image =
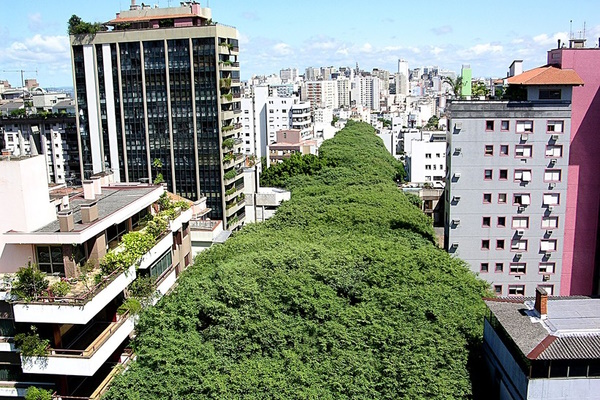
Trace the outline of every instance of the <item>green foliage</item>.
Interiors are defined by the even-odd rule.
[[[420,209],[422,209],[423,202],[421,198],[419,196],[412,193],[404,192],[406,193],[404,193],[408,201],[415,206]]]
[[[52,392],[49,390],[44,389],[35,387],[36,386],[32,386],[28,388],[25,396],[25,400],[52,400]]]
[[[433,130],[438,129],[439,123],[439,117],[435,116],[430,117],[430,118],[424,128]]]
[[[41,295],[48,287],[49,283],[44,273],[39,270],[35,264],[31,264],[26,267],[22,267],[16,272],[17,281],[13,284],[12,293],[16,295],[19,299],[28,300],[34,299]]]
[[[163,217],[156,216],[146,223],[146,230],[151,236],[155,238],[159,238],[163,234],[167,228],[168,223]]]
[[[56,296],[59,297],[63,297],[67,295],[70,291],[71,290],[71,286],[68,282],[64,281],[59,281],[55,282],[49,286],[49,290]]]
[[[459,76],[454,79],[450,77],[446,76],[445,76],[441,82],[446,83],[451,86],[450,87],[451,91],[455,98],[461,98],[461,91],[463,84],[463,80],[462,76]]]
[[[18,117],[25,116],[26,112],[25,108],[19,108],[21,109],[16,109],[11,111],[10,114],[11,117]]]
[[[334,115],[331,123],[332,127],[333,125],[334,127],[339,120],[339,117],[335,116]]]
[[[159,172],[156,176],[153,182],[156,186],[157,185],[162,183],[165,182],[163,174]]]
[[[169,198],[167,193],[165,192],[163,192],[159,198],[158,203],[159,207],[161,211],[164,210],[168,209],[172,207],[170,198]]]
[[[225,180],[229,180],[235,178],[237,174],[237,172],[235,169],[231,169],[224,174],[224,178]]]
[[[302,175],[312,175],[323,168],[324,164],[319,157],[311,154],[303,155],[299,153],[293,153],[290,157],[286,159],[281,163],[275,164],[263,169],[260,179],[261,186],[274,187],[285,187],[289,178],[292,177]]]
[[[47,349],[49,346],[49,340],[45,339],[41,339],[37,332],[37,328],[32,325],[29,333],[19,333],[14,336],[14,341],[15,345],[20,351],[23,357],[43,357],[47,355]]]
[[[190,208],[190,204],[188,201],[182,200],[177,201],[173,202],[173,206],[177,208],[179,208],[183,211],[185,211],[189,209]]]
[[[378,118],[378,121],[382,123],[383,125],[383,127],[391,128],[392,124],[392,121],[384,118]]]
[[[489,94],[489,90],[483,82],[475,82],[473,83],[472,84],[472,96],[486,96]]]
[[[235,142],[233,138],[230,138],[223,140],[222,147],[224,149],[232,149],[234,146]]]
[[[100,23],[92,23],[86,22],[76,15],[72,15],[68,22],[68,35],[91,34],[95,34],[100,31],[104,29]]]
[[[461,260],[453,258],[435,245],[431,223],[396,186],[397,164],[368,124],[349,122],[346,128],[321,146],[318,171],[288,175],[283,181],[292,191],[291,200],[283,203],[273,218],[264,223],[247,225],[224,244],[210,248],[196,258],[194,266],[183,272],[172,294],[141,313],[133,346],[138,358],[125,373],[117,377],[106,395],[106,399],[235,399],[467,399],[472,395],[468,368],[469,348],[475,347],[481,337],[484,307],[481,297],[488,294],[486,284],[475,277]]]
[[[118,307],[117,312],[120,316],[128,312],[133,315],[137,315],[141,312],[143,308],[142,304],[138,298],[131,297],[127,299]]]

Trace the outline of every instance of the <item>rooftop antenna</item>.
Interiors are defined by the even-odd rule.
[[[570,20],[570,24],[569,39],[573,39],[572,26],[572,20]]]
[[[583,35],[582,39],[585,39],[586,37],[586,21],[584,21],[583,26]]]

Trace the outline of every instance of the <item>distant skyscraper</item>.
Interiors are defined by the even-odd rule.
[[[405,96],[409,94],[409,69],[407,60],[400,59],[398,62],[398,74],[396,77],[396,94],[404,95]]]
[[[95,34],[71,36],[71,43],[78,119],[77,124],[81,148],[82,174],[85,179],[108,168],[113,170],[118,181],[154,180],[161,175],[169,190],[192,200],[206,196],[211,218],[225,220],[229,229],[236,227],[244,220],[243,208],[237,205],[237,199],[225,194],[243,185],[242,165],[244,161],[239,134],[241,127],[240,83],[238,33],[235,28],[211,23],[211,10],[195,2],[187,2],[178,7],[158,8],[147,5],[137,6],[132,1],[132,6],[108,23],[112,30]]]

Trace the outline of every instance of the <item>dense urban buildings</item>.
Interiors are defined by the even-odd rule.
[[[71,43],[82,169],[83,178],[111,169],[117,182],[149,181],[166,183],[169,190],[191,200],[206,196],[211,218],[224,220],[228,229],[234,229],[243,223],[244,215],[239,196],[226,200],[226,193],[232,189],[240,193],[243,186],[242,166],[244,162],[239,134],[241,127],[240,83],[238,36],[236,28],[212,23],[211,10],[195,2],[186,2],[177,7],[159,8],[133,2],[131,7],[106,24],[113,29],[90,35],[71,35]]]

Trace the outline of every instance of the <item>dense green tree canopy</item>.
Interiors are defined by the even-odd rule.
[[[134,345],[138,358],[131,368],[115,380],[106,399],[459,399],[470,397],[471,387],[467,365],[470,344],[476,343],[481,335],[486,285],[470,273],[463,262],[450,256],[433,244],[433,232],[429,221],[396,186],[397,165],[369,125],[349,122],[345,129],[321,146],[319,160],[321,167],[310,174],[290,175],[284,183],[292,190],[292,199],[282,205],[275,216],[265,223],[249,225],[226,242],[201,254],[190,269],[183,273],[174,292],[141,315]]]

